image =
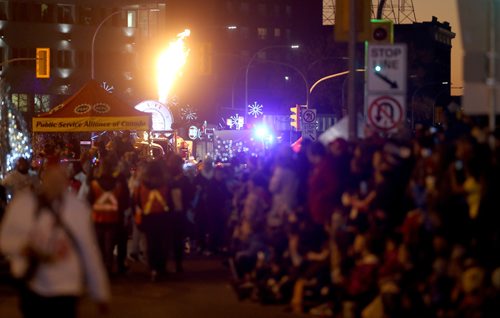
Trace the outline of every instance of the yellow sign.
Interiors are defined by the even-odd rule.
[[[33,118],[32,122],[33,132],[86,132],[109,131],[131,130],[140,131],[145,131],[149,130],[149,116],[135,116],[131,117],[92,117],[70,118],[45,118],[41,117],[37,118]]]

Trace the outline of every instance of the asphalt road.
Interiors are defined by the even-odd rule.
[[[229,274],[219,259],[198,258],[186,261],[185,272],[180,274],[171,274],[164,280],[151,284],[144,265],[134,265],[127,277],[117,278],[112,281],[112,287],[113,297],[108,317],[126,318],[131,317],[148,318],[152,317],[173,318],[210,317],[225,318],[257,318],[266,317],[279,318],[283,317],[294,318],[299,316],[286,313],[283,306],[265,306],[248,301],[239,302],[228,283]],[[15,318],[20,317],[17,311],[17,304],[14,291],[0,284],[0,318]],[[97,317],[95,306],[88,300],[84,299],[80,306],[80,317]]]

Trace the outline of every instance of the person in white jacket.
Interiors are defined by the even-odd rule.
[[[52,164],[43,171],[40,193],[35,193],[28,189],[18,193],[8,207],[0,231],[0,249],[10,260],[12,275],[22,282],[20,290],[20,308],[24,317],[76,317],[78,298],[87,290],[92,298],[96,301],[101,312],[106,312],[110,296],[109,282],[104,269],[98,248],[88,206],[67,190],[67,176],[64,170],[56,164]]]

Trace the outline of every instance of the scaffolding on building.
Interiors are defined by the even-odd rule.
[[[397,24],[404,24],[417,22],[416,15],[413,3],[413,0],[385,0],[383,5],[382,12],[382,18],[391,20]],[[323,0],[323,25],[335,25],[335,11],[336,13],[335,4],[336,0]],[[374,0],[372,3],[372,18],[376,18],[379,5],[383,2],[379,0]]]

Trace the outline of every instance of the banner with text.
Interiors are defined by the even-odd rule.
[[[87,132],[110,131],[119,131],[123,130],[136,131],[146,131],[150,130],[150,116],[133,116],[131,117],[92,117],[70,118],[45,118],[43,117],[33,118],[32,122],[33,132]]]

